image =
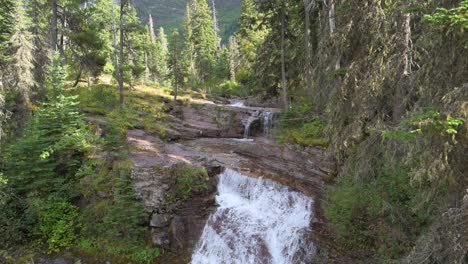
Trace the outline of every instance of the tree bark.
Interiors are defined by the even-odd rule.
[[[403,11],[399,11],[398,16],[398,28],[397,47],[398,51],[401,55],[397,74],[397,80],[395,87],[393,118],[394,122],[398,122],[404,114],[404,98],[406,93],[406,89],[407,79],[410,73],[409,57],[411,49],[410,47],[411,35],[411,17],[409,13],[403,13]],[[399,7],[403,10],[403,5]]]
[[[112,6],[112,27],[113,39],[114,57],[114,61],[116,69],[116,78],[118,82],[119,86],[120,84],[120,65],[118,53],[117,40],[117,31],[116,24],[115,7],[113,3]]]
[[[77,76],[73,85],[73,87],[76,87],[78,85],[81,78],[82,73],[83,69],[83,67],[81,63],[80,63],[79,67],[79,71]]]
[[[281,65],[282,81],[283,97],[285,111],[289,109],[288,97],[286,79],[285,58],[285,12],[284,7],[285,6],[281,7]]]
[[[304,33],[305,35],[306,63],[306,71],[307,91],[309,96],[312,100],[313,94],[311,67],[310,63],[311,63],[310,37],[310,12],[314,4],[314,0],[304,0],[305,22],[305,29]]]
[[[51,23],[52,33],[52,50],[55,51],[57,50],[58,34],[58,9],[57,0],[51,0],[52,10],[52,19]]]
[[[123,64],[124,58],[124,26],[125,20],[124,22],[125,7],[127,3],[128,0],[121,0],[120,9],[120,45],[119,49],[120,63]],[[123,73],[122,65],[120,65],[119,70],[119,101],[122,106],[124,103],[124,94]]]

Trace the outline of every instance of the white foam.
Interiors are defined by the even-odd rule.
[[[308,230],[310,222],[313,216],[313,200],[303,194],[292,191],[288,188],[272,181],[268,180],[247,177],[227,168],[219,177],[218,190],[219,194],[216,198],[219,207],[209,218],[196,248],[192,256],[192,264],[249,264],[264,263],[279,264],[302,263],[296,257],[303,243],[303,234]],[[315,251],[315,246],[307,245],[310,250]]]

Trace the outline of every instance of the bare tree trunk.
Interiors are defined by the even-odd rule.
[[[126,6],[128,0],[121,0],[120,8],[120,45],[119,49],[120,63],[123,64],[124,58],[124,26],[125,20],[124,22],[125,4]],[[122,106],[124,103],[124,94],[123,73],[122,64],[119,68],[119,101]]]
[[[288,97],[286,80],[285,59],[285,14],[284,5],[281,10],[281,64],[282,80],[283,98],[285,110],[289,109]]]
[[[76,87],[78,85],[82,75],[83,67],[81,63],[80,63],[79,67],[79,71],[74,84],[73,83],[73,87]]]
[[[146,51],[145,53],[145,82],[148,82],[150,78],[150,72],[148,64],[148,55]]]
[[[313,94],[311,66],[310,64],[311,62],[310,38],[310,12],[315,3],[315,0],[304,0],[305,22],[305,32],[304,30],[305,38],[306,60],[306,71],[307,91],[309,96],[312,100]]]
[[[336,19],[335,4],[335,0],[330,0],[329,6],[330,4],[329,11],[329,19],[330,33],[330,37],[333,37],[333,35],[336,31]],[[337,54],[337,57],[335,65],[335,70],[339,70],[341,67],[341,62],[340,64],[341,58],[340,54]],[[337,49],[337,53],[339,53],[339,52]]]
[[[116,78],[119,83],[120,83],[119,78],[120,80],[120,66],[118,54],[117,39],[117,31],[116,24],[115,11],[115,7],[113,3],[112,6],[112,23],[113,39],[114,57],[114,61],[116,69]]]
[[[411,50],[410,48],[411,36],[411,17],[409,13],[403,13],[403,11],[399,11],[398,18],[398,40],[397,47],[398,51],[401,55],[397,76],[398,80],[395,86],[394,104],[393,115],[393,119],[396,123],[400,120],[404,113],[404,99],[406,91],[405,87],[407,83],[407,79],[410,73],[409,64],[409,58]],[[403,10],[403,5],[399,7]]]
[[[52,10],[52,19],[51,23],[52,33],[52,50],[55,51],[57,50],[58,34],[58,9],[57,0],[51,0]]]
[[[237,40],[235,36],[231,36],[229,39],[229,48],[230,62],[229,66],[230,72],[230,80],[234,82],[236,81],[236,69],[238,65],[238,59],[239,55]]]

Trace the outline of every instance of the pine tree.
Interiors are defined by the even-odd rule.
[[[36,81],[34,91],[37,95],[37,100],[44,99],[46,94],[45,83],[49,64],[50,66],[52,52],[50,48],[49,27],[48,14],[40,11],[48,9],[48,1],[42,0],[30,0],[28,4],[27,15],[31,18],[30,31],[33,35],[34,57],[34,80]]]
[[[172,78],[172,84],[174,88],[174,101],[178,100],[177,99],[178,93],[180,87],[183,83],[183,74],[181,62],[183,54],[182,53],[182,41],[179,32],[175,27],[172,32],[169,44],[170,56],[169,64],[171,72]]]
[[[194,49],[195,65],[199,79],[203,82],[209,82],[213,75],[214,66],[216,59],[217,45],[218,41],[213,24],[211,11],[206,1],[207,0],[192,0],[190,6],[191,10],[190,25],[192,33],[191,37],[188,41],[192,43]]]
[[[0,0],[0,67],[4,66],[4,64],[8,59],[8,41],[12,28],[13,23],[12,13],[13,15],[14,6],[13,1],[9,0]],[[1,82],[1,75],[0,80]]]
[[[169,73],[168,63],[169,57],[169,50],[167,37],[165,33],[164,28],[160,27],[158,32],[157,39],[157,56],[156,54],[157,65],[159,80],[161,84],[164,84],[168,77]]]
[[[28,103],[30,99],[32,87],[35,85],[34,74],[34,59],[33,55],[34,49],[32,41],[32,35],[28,30],[26,25],[27,23],[24,13],[23,4],[21,0],[16,4],[15,13],[15,23],[10,41],[11,49],[13,50],[12,63],[12,71],[16,89],[20,94],[24,103]]]
[[[60,57],[56,54],[48,79],[49,90],[51,94],[49,102],[42,105],[35,113],[23,137],[7,148],[5,160],[5,174],[8,178],[11,187],[17,194],[21,195],[34,192],[37,196],[46,195],[51,192],[69,192],[70,183],[76,180],[73,175],[79,167],[82,155],[88,147],[87,138],[82,117],[77,110],[76,96],[66,96],[62,94],[65,84],[65,72],[61,65]]]
[[[183,66],[185,70],[185,75],[189,77],[189,81],[192,87],[194,86],[197,80],[195,65],[195,61],[194,56],[195,56],[193,39],[192,16],[192,3],[188,2],[186,6],[186,11],[184,23],[184,38],[185,42],[184,57]]]

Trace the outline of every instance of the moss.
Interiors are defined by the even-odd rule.
[[[183,165],[176,166],[172,173],[176,178],[176,191],[175,195],[183,200],[186,200],[190,198],[192,194],[192,191],[197,191],[206,190],[208,187],[207,183],[208,181],[208,175],[206,170],[202,167],[196,167],[191,165],[185,164],[181,164]]]

